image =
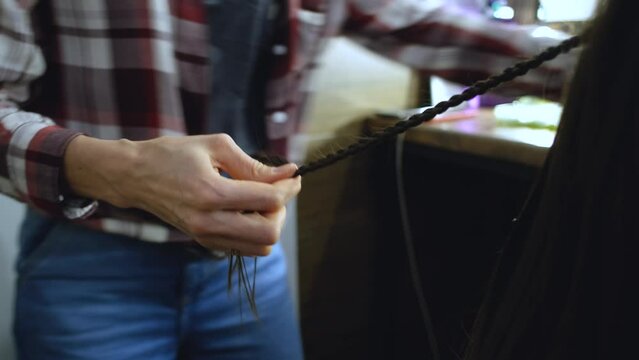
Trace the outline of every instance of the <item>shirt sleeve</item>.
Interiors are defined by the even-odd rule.
[[[94,211],[97,205],[95,201],[74,197],[66,189],[63,168],[64,153],[69,142],[80,133],[57,126],[52,120],[38,114],[21,111],[19,104],[28,99],[29,83],[44,73],[45,65],[41,51],[35,44],[30,22],[27,0],[0,0],[0,192],[15,198],[51,215],[75,219],[85,217]]]
[[[529,26],[498,22],[463,8],[447,5],[442,0],[350,0],[348,4],[349,18],[345,26],[346,32],[364,46],[382,55],[407,65],[425,74],[436,75],[463,84],[469,84],[495,74],[552,46],[567,38],[567,35],[547,27]],[[554,97],[560,93],[576,62],[577,54],[573,51],[547,63],[500,89],[501,94],[516,95],[522,93]]]

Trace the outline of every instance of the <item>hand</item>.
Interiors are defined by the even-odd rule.
[[[120,207],[136,207],[154,214],[192,237],[206,248],[221,250],[234,249],[247,256],[267,256],[279,238],[286,214],[285,204],[301,190],[301,178],[291,178],[297,167],[292,163],[275,168],[267,166],[253,159],[242,151],[228,135],[214,135],[179,137],[164,137],[146,141],[132,142],[127,140],[111,141],[79,136],[70,143],[65,154],[65,174],[72,189],[80,195],[103,200]],[[233,179],[224,178],[219,171],[227,172]]]

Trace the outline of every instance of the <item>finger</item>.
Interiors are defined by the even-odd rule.
[[[286,215],[286,208],[282,207],[276,211],[267,214],[253,213],[242,213],[235,211],[218,211],[210,215],[210,222],[211,226],[216,228],[215,235],[225,238],[232,239],[245,243],[250,243],[254,245],[264,245],[271,246],[275,244],[279,239]]]
[[[247,214],[250,215],[257,216],[261,216],[277,223],[280,228],[282,228],[286,219],[287,209],[286,207],[283,207],[277,211],[264,213],[259,213]]]
[[[223,134],[219,134],[211,137],[211,143],[214,154],[214,162],[234,179],[271,183],[283,179],[292,177],[297,169],[296,165],[291,163],[276,167],[268,166],[254,159],[247,154],[234,142],[230,136]]]
[[[267,212],[274,211],[285,205],[292,198],[298,194],[301,188],[301,177],[289,178],[270,184],[244,180],[236,180],[224,178],[219,178],[215,183],[211,185],[211,191],[215,194],[209,197],[211,208],[230,210]]]
[[[266,256],[270,254],[272,250],[272,246],[264,245],[257,245],[249,243],[243,243],[236,240],[219,237],[207,237],[205,238],[200,238],[196,239],[199,244],[211,250],[216,250],[225,252],[229,252],[232,250],[237,250],[241,256]]]

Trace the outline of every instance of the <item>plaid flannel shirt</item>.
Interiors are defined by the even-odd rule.
[[[206,16],[200,0],[109,1],[105,0],[0,0],[0,191],[49,214],[75,220],[94,228],[150,241],[187,240],[185,236],[142,211],[118,209],[112,206],[74,197],[64,186],[63,157],[67,144],[80,133],[99,138],[141,140],[164,135],[199,134],[204,127],[210,77],[216,74],[209,64]],[[297,131],[307,95],[303,85],[325,38],[343,31],[371,49],[425,73],[438,75],[463,83],[469,83],[494,73],[555,43],[554,39],[534,36],[533,29],[493,22],[435,0],[283,0],[272,53],[274,59],[267,87],[265,123],[272,150],[282,151],[287,137]],[[561,59],[532,72],[509,88],[531,91],[557,92],[563,84],[568,63]]]

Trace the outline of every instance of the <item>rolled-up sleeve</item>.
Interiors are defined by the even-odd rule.
[[[29,83],[44,73],[45,65],[40,49],[34,44],[28,10],[24,1],[8,0],[0,0],[0,192],[26,203],[51,215],[75,219],[88,216],[98,205],[95,201],[79,198],[72,195],[65,184],[64,173],[64,155],[67,144],[80,133],[56,125],[52,120],[38,114],[22,111],[18,105],[28,99]]]

